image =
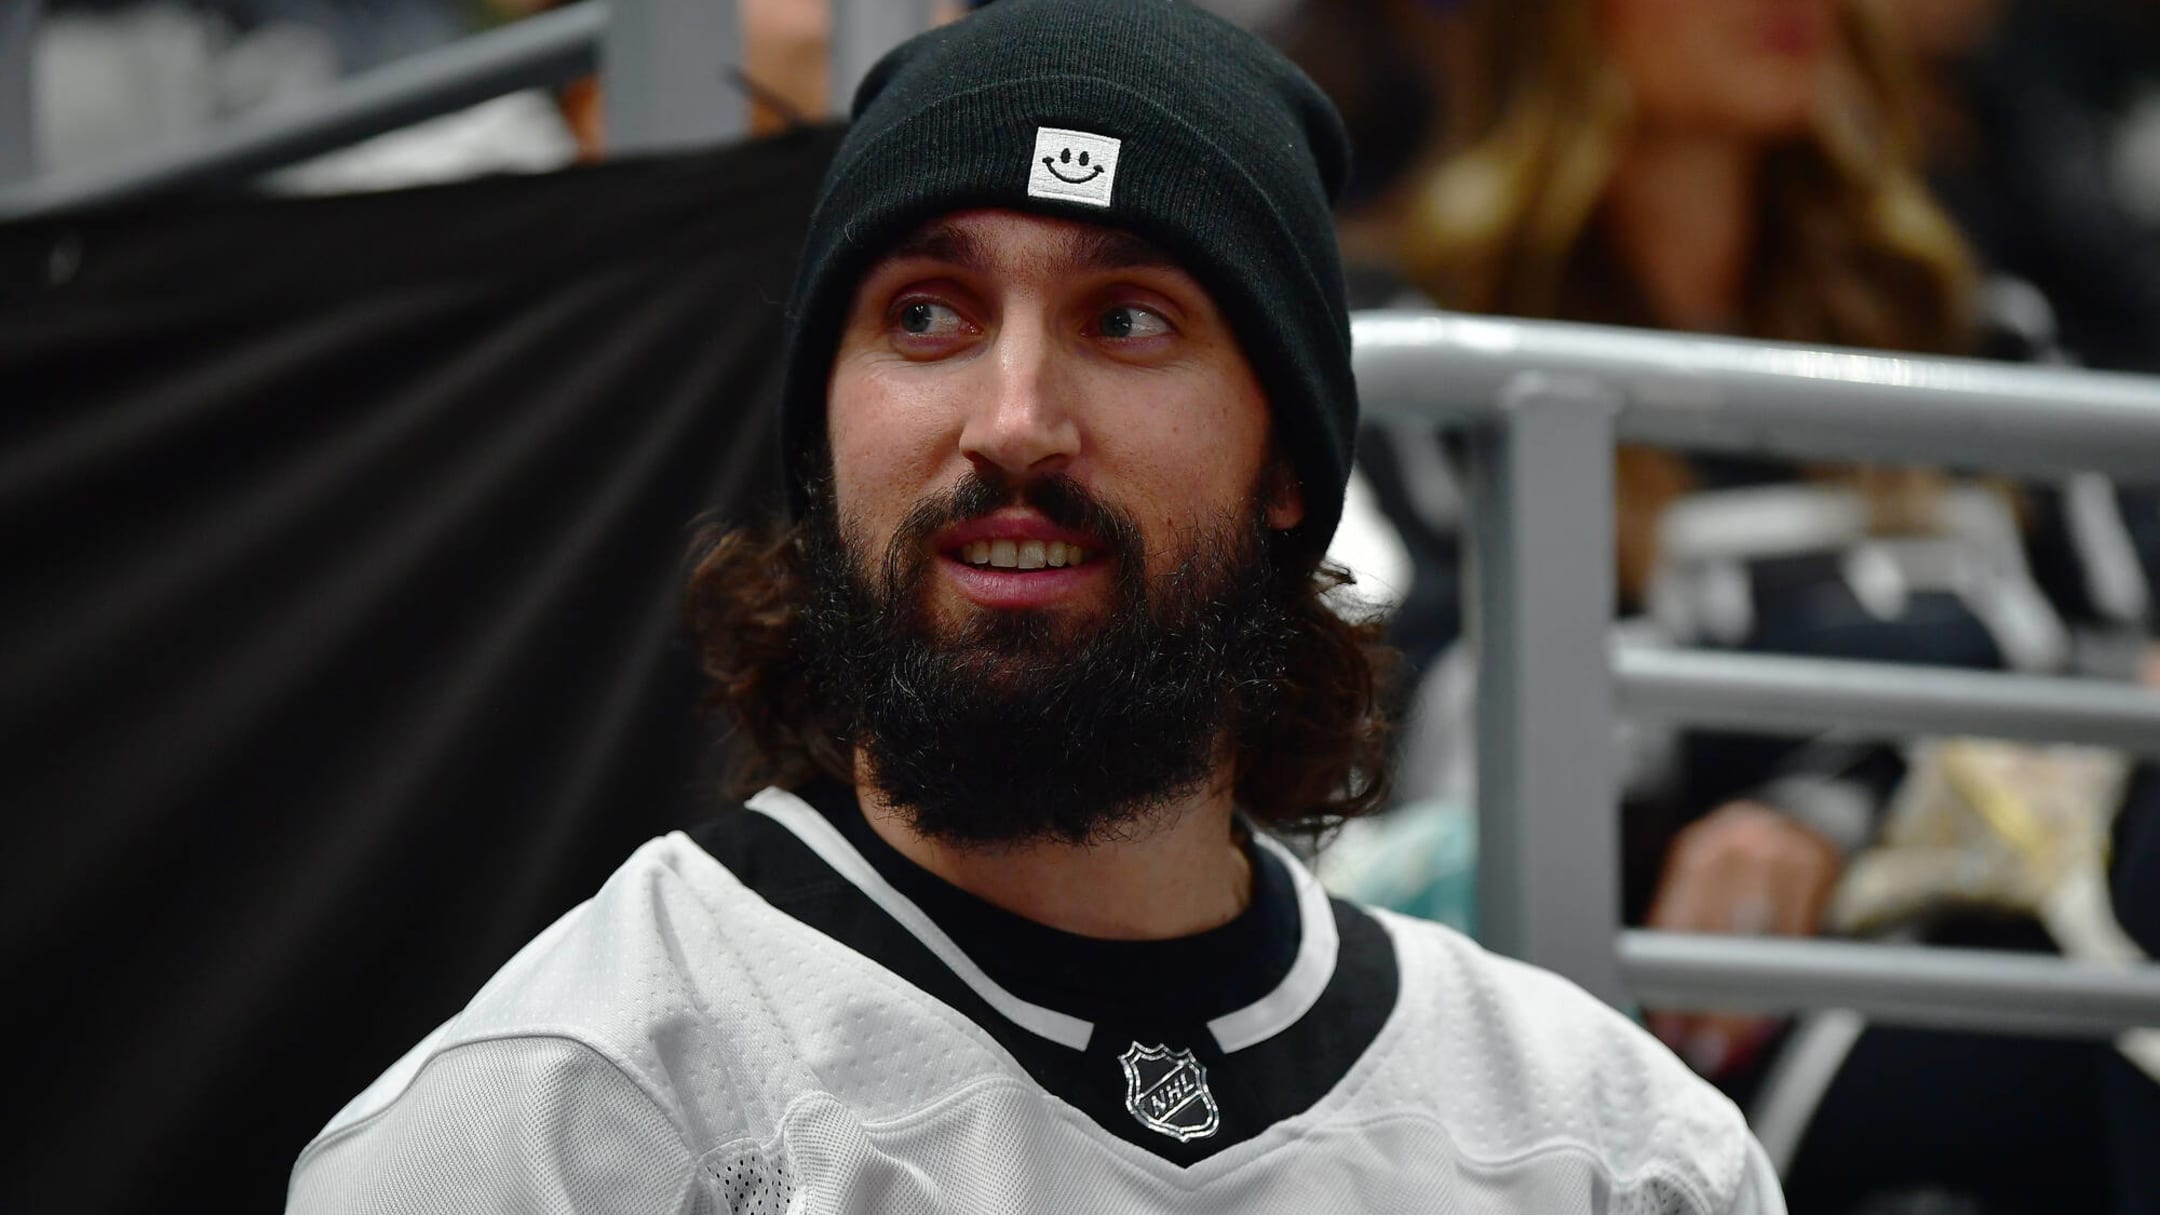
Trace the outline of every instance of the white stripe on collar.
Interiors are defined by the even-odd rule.
[[[1299,950],[1290,970],[1277,987],[1254,1003],[1210,1021],[1208,1027],[1223,1052],[1233,1053],[1273,1037],[1301,1019],[1319,999],[1333,977],[1338,958],[1339,938],[1329,897],[1315,877],[1280,844],[1255,830],[1252,838],[1284,864],[1296,889],[1300,926]]]
[[[832,868],[866,894],[944,962],[962,981],[1007,1019],[1029,1031],[1074,1050],[1085,1051],[1094,1029],[1094,1023],[1023,1000],[1007,991],[986,975],[926,913],[882,877],[822,814],[791,792],[769,787],[747,800],[745,805],[770,817],[792,832]]]
[[[995,1010],[1020,1027],[1073,1050],[1086,1050],[1095,1024],[1019,998],[989,978],[925,912],[883,878],[824,816],[793,793],[769,787],[744,804],[778,822],[901,924]],[[1269,1039],[1297,1022],[1316,1003],[1334,975],[1340,942],[1327,894],[1314,877],[1281,845],[1256,832],[1253,838],[1285,866],[1296,890],[1300,927],[1299,951],[1283,982],[1256,1002],[1210,1021],[1208,1028],[1222,1051],[1229,1054]]]

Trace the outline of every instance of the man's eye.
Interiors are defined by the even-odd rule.
[[[1172,331],[1169,322],[1156,312],[1140,306],[1126,305],[1109,308],[1101,316],[1098,322],[1102,336],[1115,339],[1145,338],[1166,335]]]
[[[905,305],[899,310],[898,325],[905,333],[915,336],[944,336],[962,332],[965,323],[956,311],[947,305],[926,301],[915,301]]]

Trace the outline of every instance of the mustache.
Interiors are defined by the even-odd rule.
[[[975,467],[955,487],[920,500],[901,520],[887,548],[884,564],[888,588],[899,588],[914,582],[928,567],[930,539],[942,530],[1017,504],[1034,510],[1057,526],[1094,538],[1123,575],[1145,569],[1145,546],[1138,523],[1130,513],[1108,503],[1071,478],[1061,474],[1023,479],[1010,478]]]

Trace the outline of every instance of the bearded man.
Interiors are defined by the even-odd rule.
[[[333,1121],[296,1165],[290,1205],[300,1211],[528,1210],[754,1212],[1780,1212],[1775,1182],[1736,1110],[1625,1019],[1558,978],[1489,955],[1446,929],[1333,902],[1272,835],[1371,810],[1383,795],[1382,655],[1374,626],[1338,617],[1321,557],[1341,511],[1357,408],[1340,271],[1327,207],[1348,159],[1337,115],[1305,77],[1251,36],[1173,0],[1004,0],[897,50],[867,80],[813,220],[793,301],[783,424],[792,520],[773,531],[720,531],[700,538],[688,613],[707,669],[751,752],[743,806],[696,832],[654,840]]]

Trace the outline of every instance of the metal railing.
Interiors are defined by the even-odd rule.
[[[1370,412],[1426,418],[1464,430],[1471,455],[1473,624],[1481,661],[1478,698],[1479,909],[1481,936],[1493,947],[1566,974],[1602,996],[1777,1011],[1844,1007],[1903,1023],[2087,1035],[2160,1024],[2160,965],[2121,967],[1987,951],[1619,931],[1615,710],[1725,728],[1820,729],[1879,736],[1939,732],[2086,743],[2160,755],[2160,692],[2100,682],[1750,655],[1607,649],[1613,588],[1613,442],[1624,439],[1688,448],[1839,461],[1901,461],[2047,477],[2094,469],[2133,483],[2160,483],[2160,378],[1888,355],[1598,327],[1422,313],[1363,313],[1353,319],[1359,393]]]
[[[1905,945],[1695,935],[1634,930],[1619,934],[1619,957],[1632,994],[1646,1002],[1685,1006],[1707,1004],[1727,1009],[1782,1012],[1831,1007],[1851,1009],[1882,1021],[2108,1039],[2127,1026],[2153,1025],[2160,1005],[2160,966],[2124,968],[2047,956]]]
[[[747,106],[740,68],[743,44],[737,0],[584,0],[353,76],[316,96],[250,113],[184,146],[156,151],[108,170],[54,176],[37,174],[30,67],[39,0],[0,0],[0,221],[129,201],[184,188],[230,184],[516,91],[561,84],[598,69],[606,79],[608,144],[612,153],[656,152],[722,143],[747,131]],[[932,0],[831,0],[831,95],[841,111],[870,66],[890,48],[931,23]]]
[[[2087,679],[2038,677],[1872,663],[1713,652],[1622,648],[1614,652],[1617,701],[1624,711],[1680,724],[1766,730],[1816,729],[1833,722],[1843,735],[1882,737],[1952,733],[2041,742],[2067,742],[2109,747],[2150,756],[2160,755],[2160,691]]]
[[[174,190],[235,182],[519,90],[560,84],[595,69],[610,10],[602,0],[584,1],[383,65],[307,98],[245,114],[186,145],[157,150],[105,171],[31,177],[11,185],[0,177],[0,220],[123,202]]]
[[[1474,425],[1494,421],[1508,409],[1506,387],[1525,372],[1592,380],[1614,400],[1621,437],[1650,444],[1806,459],[1900,461],[2050,476],[2091,469],[2131,483],[2160,484],[2160,386],[2146,377],[2054,367],[1919,357],[1604,327],[1432,313],[1374,312],[1359,315],[1355,331],[1361,397],[1381,408],[1404,408],[1445,421]]]

